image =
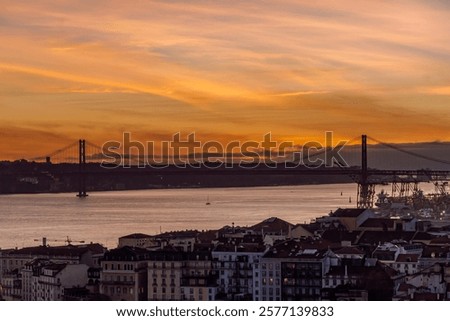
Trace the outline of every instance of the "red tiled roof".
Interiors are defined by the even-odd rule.
[[[41,255],[48,256],[71,256],[76,257],[80,256],[89,251],[95,254],[99,254],[104,253],[105,249],[104,247],[97,243],[90,244],[76,245],[56,246],[45,246],[29,247],[11,251],[6,254],[13,255],[28,255],[37,256]]]
[[[250,229],[254,230],[255,231],[260,231],[262,230],[266,233],[276,233],[283,232],[287,234],[289,230],[290,227],[291,229],[294,225],[288,222],[276,217],[272,217],[265,220],[250,227]]]
[[[446,236],[441,236],[443,237],[438,237],[431,240],[430,243],[431,244],[450,244],[450,238]]]
[[[399,254],[397,257],[396,262],[410,262],[417,263],[420,256],[419,254]]]
[[[366,253],[360,249],[356,247],[343,247],[337,250],[333,251],[336,254],[343,254],[341,255],[348,254],[359,255],[363,255]]]
[[[340,208],[331,214],[330,215],[330,216],[335,217],[357,217],[367,210],[365,209],[348,208],[344,209]]]
[[[413,285],[405,283],[401,283],[398,288],[398,291],[401,292],[406,292],[410,289],[414,289],[415,287]]]
[[[394,226],[394,220],[389,218],[369,218],[361,225],[361,227],[384,228],[393,228]]]
[[[152,236],[146,234],[140,233],[132,233],[134,234],[130,234],[125,236],[119,237],[119,239],[137,239],[148,238]]]

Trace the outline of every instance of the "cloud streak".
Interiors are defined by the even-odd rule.
[[[119,135],[125,127],[145,128],[145,123],[162,132],[185,130],[217,134],[221,137],[249,137],[272,131],[283,137],[314,137],[326,130],[340,131],[339,136],[351,138],[364,132],[395,142],[449,140],[450,112],[450,8],[441,1],[321,1],[317,3],[306,1],[141,1],[130,3],[122,1],[27,1],[13,2],[0,0],[0,107],[2,120],[15,128],[18,134],[23,123],[39,126],[46,121],[60,124],[58,134],[83,135],[81,121],[97,124],[94,133],[100,137]],[[24,130],[16,139],[26,139],[28,132]]]

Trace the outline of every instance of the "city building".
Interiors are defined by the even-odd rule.
[[[198,301],[215,300],[217,292],[217,278],[215,273],[212,268],[211,251],[199,251],[187,252],[178,250],[173,248],[163,250],[153,251],[150,255],[148,266],[148,300],[193,300]]]
[[[3,275],[2,282],[2,287],[1,296],[2,300],[9,301],[17,301],[22,300],[22,275],[21,270],[15,269],[14,270],[7,272]]]
[[[231,244],[218,244],[212,252],[213,268],[217,273],[218,277],[217,299],[222,300],[253,300],[254,287],[253,280],[253,270],[254,264],[257,264],[267,248],[259,243],[240,243],[239,245]]]
[[[323,275],[328,271],[330,264],[330,257],[331,253],[328,249],[328,243],[311,239],[306,240],[294,239],[279,243],[270,248],[263,256],[260,261],[255,267],[254,272],[254,294],[255,300],[273,300],[277,301],[281,300],[285,301],[292,300],[320,300]]]
[[[120,237],[119,240],[118,246],[119,248],[127,246],[129,247],[133,247],[148,248],[159,246],[159,243],[155,241],[154,237],[146,234],[140,233],[134,233],[132,234]]]
[[[354,231],[363,224],[366,220],[375,216],[375,213],[370,209],[346,208],[344,209],[340,208],[330,214],[329,217],[337,220],[346,227],[348,231]]]
[[[148,255],[149,251],[141,248],[124,247],[115,249],[106,252],[101,263],[102,270],[100,276],[100,293],[115,301],[136,301],[147,300],[147,269]]]
[[[88,278],[87,270],[90,268],[85,264],[56,263],[48,260],[37,259],[27,263],[22,271],[23,276],[22,280],[23,288],[23,299],[30,301],[60,301],[64,299],[65,292],[71,289],[76,288],[80,289],[86,286]]]

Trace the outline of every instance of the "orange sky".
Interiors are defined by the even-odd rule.
[[[42,155],[83,137],[100,145],[108,139],[120,139],[123,131],[131,132],[137,140],[158,140],[179,132],[185,133],[196,132],[198,138],[211,140],[252,139],[259,140],[269,131],[277,140],[293,140],[298,143],[310,139],[322,139],[324,131],[334,131],[336,137],[349,139],[364,133],[382,140],[394,142],[450,141],[450,5],[443,1],[302,1],[125,1],[121,0],[73,1],[0,1],[0,159],[12,159]]]

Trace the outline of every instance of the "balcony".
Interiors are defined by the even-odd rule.
[[[136,283],[133,281],[119,281],[115,280],[113,281],[109,280],[107,281],[102,279],[101,284],[106,285],[133,285]]]
[[[46,285],[57,286],[61,286],[61,283],[59,282],[51,282],[39,280],[38,283],[41,284]]]

